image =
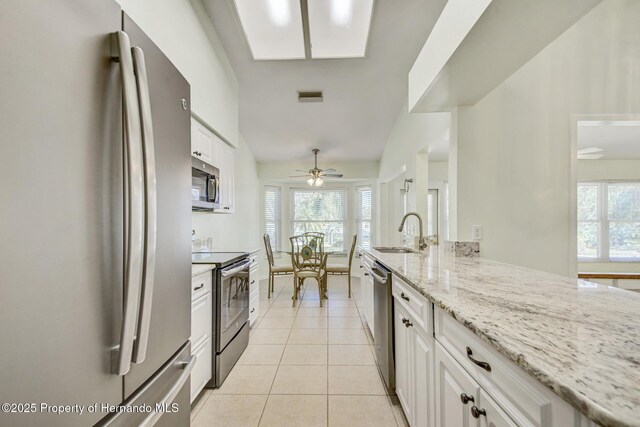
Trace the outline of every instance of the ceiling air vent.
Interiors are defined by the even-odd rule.
[[[298,91],[298,98],[299,102],[323,102],[323,92],[321,91]]]

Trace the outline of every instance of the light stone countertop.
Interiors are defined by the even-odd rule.
[[[633,292],[480,258],[456,257],[435,246],[420,254],[392,254],[369,250],[370,254],[394,272],[427,298],[523,369],[530,375],[594,421],[606,427],[621,426],[640,426],[640,293]]]
[[[211,271],[215,269],[215,264],[192,264],[192,278],[199,275],[209,271]]]

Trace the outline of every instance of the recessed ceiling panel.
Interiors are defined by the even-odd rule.
[[[259,60],[284,59],[305,59],[305,53],[301,11],[299,0],[235,0],[237,11],[251,51],[254,59]]]
[[[309,26],[312,58],[343,58],[364,57],[365,55],[373,8],[373,0],[308,0]]]

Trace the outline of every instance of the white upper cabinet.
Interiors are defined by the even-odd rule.
[[[214,161],[213,165],[220,170],[220,208],[215,212],[230,213],[235,213],[235,150],[219,138],[214,135]]]
[[[226,213],[235,213],[235,149],[230,146],[219,137],[195,119],[191,119],[191,147],[192,155],[206,162],[219,169],[220,173],[220,208],[214,210],[215,212]]]
[[[213,150],[214,146],[213,141],[214,134],[193,118],[191,120],[191,149],[192,155],[210,164],[213,164]]]

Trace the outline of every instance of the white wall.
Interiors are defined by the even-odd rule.
[[[404,213],[404,209],[398,206],[398,188],[402,188],[402,180],[407,179],[413,179],[407,199],[408,205],[406,210],[417,211],[425,218],[427,209],[427,194],[431,163],[427,154],[429,146],[441,145],[444,140],[449,138],[449,130],[451,118],[451,113],[441,113],[409,114],[406,100],[405,101],[388,139],[380,161],[379,178],[381,185],[378,197],[382,201],[378,215],[382,224],[379,228],[381,244],[393,245],[400,244],[402,237],[397,231],[398,222],[398,215]],[[410,219],[409,227],[417,233],[417,228]]]
[[[217,132],[223,138],[234,146],[238,146],[238,83],[222,46],[202,5],[201,0],[117,0],[127,14],[139,25],[180,71],[191,85],[191,110]]]
[[[444,161],[436,162],[429,161],[429,168],[428,172],[429,182],[446,182],[448,179],[448,162]]]
[[[199,239],[212,237],[214,248],[261,247],[260,232],[260,211],[257,205],[260,199],[259,186],[255,160],[247,145],[240,135],[238,148],[235,152],[235,213],[230,214],[218,213],[192,213],[192,226],[196,233],[195,237]]]
[[[640,180],[640,160],[577,160],[577,181],[611,180]]]
[[[571,168],[571,116],[640,113],[640,59],[637,42],[640,35],[640,2],[632,0],[605,0],[473,107],[458,108],[457,141],[457,237],[461,240],[470,239],[472,224],[484,226],[484,238],[481,243],[481,254],[485,257],[562,274],[575,273],[576,249],[569,242],[575,220],[571,197],[575,192]]]

